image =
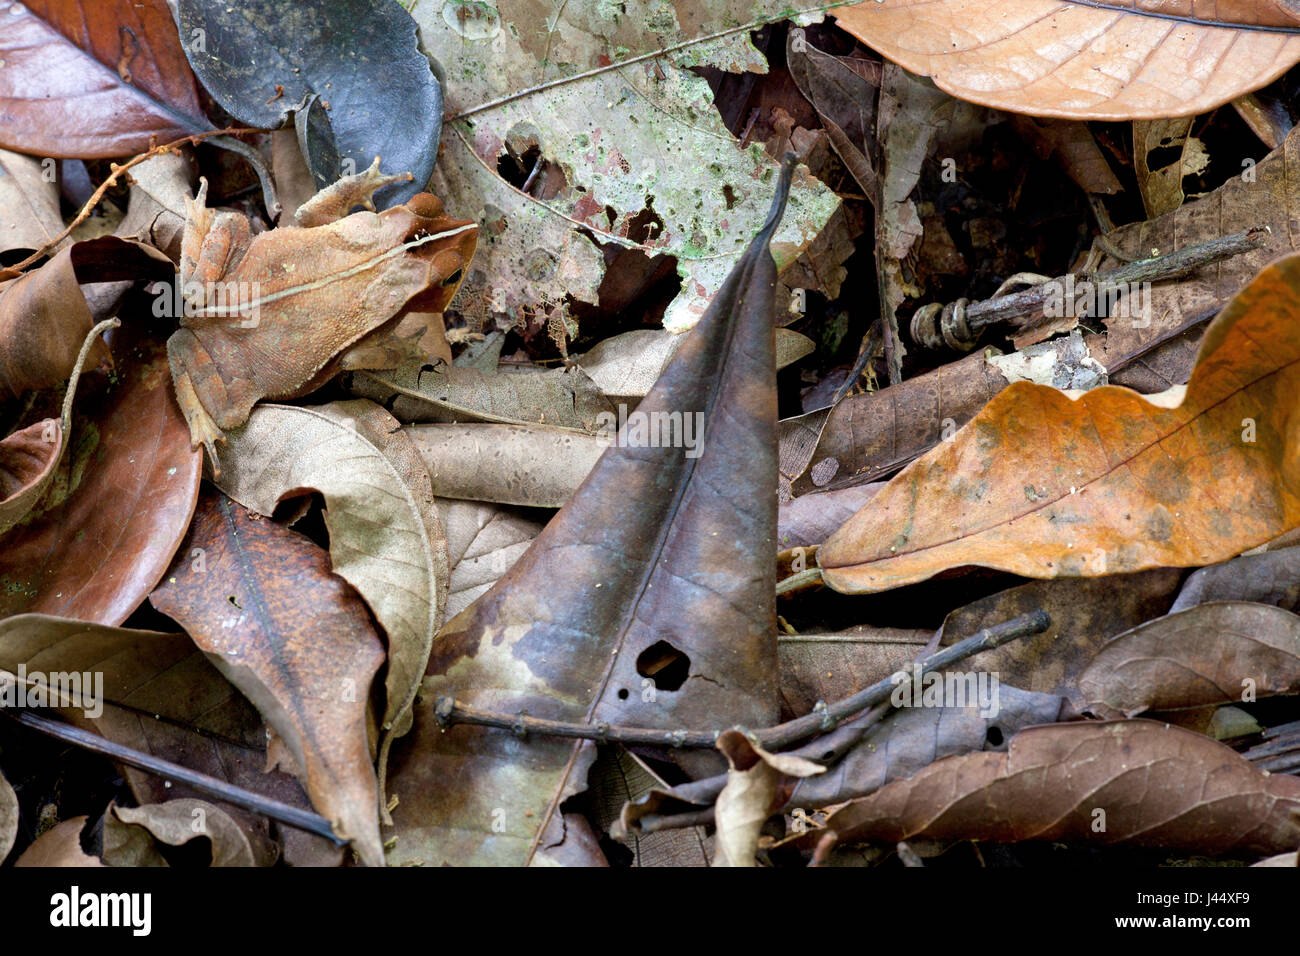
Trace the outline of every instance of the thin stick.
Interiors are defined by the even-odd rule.
[[[340,846],[350,843],[335,834],[328,820],[318,814],[265,797],[229,783],[122,745],[81,729],[25,711],[0,708],[5,713],[21,724],[46,735],[117,760],[152,774],[185,784],[214,798],[322,837]]]
[[[716,40],[739,32],[757,30],[769,24],[807,14],[824,13],[835,8],[860,2],[860,0],[836,0],[797,11],[784,11],[704,36],[690,39],[640,55],[539,84],[445,116],[444,122],[450,122],[493,109],[519,99],[608,72],[650,60],[661,58],[691,47]]]
[[[87,219],[109,189],[114,185],[121,174],[151,158],[164,154],[184,144],[196,145],[201,140],[238,134],[253,133],[259,131],[237,127],[195,134],[152,148],[120,165],[112,164],[110,174],[88,199],[78,214],[58,236],[51,240],[20,262],[0,270],[0,282],[21,276],[22,270],[36,262],[72,233],[75,228]],[[277,203],[273,190],[270,196],[272,203]],[[259,171],[265,189],[267,182]]]
[[[972,303],[963,300],[945,305],[931,304],[918,309],[912,320],[912,338],[919,343],[930,348],[952,347],[969,349],[974,347],[980,329],[1005,322],[1018,331],[1030,331],[1049,319],[1044,310],[1049,299],[1061,296],[1067,277],[1062,277],[1010,294]],[[1267,239],[1268,231],[1262,227],[1253,228],[1198,244],[1163,255],[1132,261],[1107,272],[1083,277],[1081,281],[1091,282],[1098,299],[1128,284],[1176,279],[1200,268],[1261,247]],[[1085,291],[1076,284],[1076,298]]]
[[[434,716],[444,731],[456,724],[469,724],[513,731],[522,738],[531,733],[548,736],[594,740],[603,743],[615,742],[630,745],[664,745],[676,748],[712,748],[723,730],[668,730],[560,721],[530,716],[523,712],[512,715],[464,705],[448,695],[435,700]],[[785,723],[751,732],[748,736],[768,751],[785,749],[802,740],[834,729],[841,722],[862,711],[888,700],[896,684],[891,678],[886,678],[842,700]],[[1029,635],[1041,633],[1050,626],[1051,618],[1045,610],[1037,610],[983,630],[924,659],[917,665],[922,673],[947,667],[972,655]]]

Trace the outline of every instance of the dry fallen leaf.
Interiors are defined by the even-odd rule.
[[[1288,0],[1222,0],[1206,6],[1160,0],[1014,0],[992,7],[984,0],[875,0],[832,11],[839,25],[909,71],[932,77],[938,86],[956,96],[993,107],[1041,116],[1102,120],[1161,118],[1202,113],[1271,82],[1300,59],[1300,16]]]
[[[384,648],[359,597],[330,571],[328,555],[307,538],[267,520],[252,520],[245,510],[211,489],[202,495],[191,529],[165,583],[151,594],[150,603],[184,627],[217,668],[256,705],[268,724],[292,752],[296,771],[319,813],[331,821],[337,834],[349,840],[367,865],[382,865],[376,778],[367,733],[367,711],[372,680],[384,660]]]
[[[1169,611],[1174,612],[1214,601],[1244,601],[1274,605],[1294,612],[1300,604],[1300,548],[1295,546],[1257,554],[1246,554],[1224,563],[1199,569],[1188,576]]]
[[[830,816],[826,826],[842,842],[866,840],[893,842],[918,838],[1013,842],[1021,840],[1077,841],[1105,845],[1125,843],[1215,854],[1253,855],[1283,852],[1300,841],[1300,824],[1289,816],[1300,806],[1300,778],[1260,773],[1234,751],[1200,734],[1152,721],[1141,720],[1064,723],[1027,728],[1011,739],[1007,753],[985,752],[947,758],[850,803]]]
[[[208,840],[211,848],[210,867],[240,867],[269,866],[275,859],[273,848],[245,832],[234,819],[219,807],[205,801],[191,798],[179,798],[165,802],[134,807],[121,807],[111,803],[104,814],[102,860],[106,865],[119,867],[170,866],[159,845],[179,847],[198,839]]]
[[[717,725],[767,726],[777,716],[775,619],[776,411],[773,317],[776,268],[767,247],[783,209],[788,165],[768,221],[636,413],[693,417],[703,444],[628,442],[631,426],[517,563],[486,595],[443,627],[430,660],[414,737],[394,755],[397,837],[388,862],[532,863],[548,861],[567,841],[558,806],[567,796],[582,790],[597,749],[590,742],[541,739],[520,744],[511,733],[464,725],[442,732],[431,711],[435,696],[449,695],[475,706],[552,718],[666,728]],[[672,758],[698,769],[720,769],[717,754],[672,752]],[[453,791],[442,786],[452,776],[459,782]]]
[[[16,794],[2,773],[0,773],[0,864],[4,861],[13,847],[17,834],[19,815],[19,809]]]
[[[1240,602],[1207,603],[1153,620],[1116,635],[1097,651],[1090,665],[1077,677],[1077,708],[1104,718],[1131,717],[1146,711],[1170,711],[1243,701],[1274,695],[1295,694],[1300,688],[1300,616],[1273,606]]]
[[[1298,449],[1290,398],[1300,386],[1300,323],[1295,312],[1300,293],[1300,257],[1293,256],[1268,267],[1225,308],[1206,333],[1186,395],[1177,407],[1161,407],[1124,388],[1101,386],[1073,400],[1049,387],[1019,381],[1000,393],[952,440],[910,465],[824,544],[817,554],[826,582],[839,591],[858,593],[878,591],[925,579],[946,568],[978,564],[1033,577],[1094,576],[1162,567],[1200,566],[1228,558],[1300,525],[1300,491],[1290,464]]]
[[[82,379],[75,405],[68,449],[46,495],[28,520],[10,531],[0,552],[0,614],[45,613],[115,625],[124,621],[161,579],[193,515],[202,464],[199,455],[190,449],[186,425],[172,397],[166,359],[160,342],[138,338],[138,328],[127,324],[113,338],[119,365],[111,378]]]
[[[85,853],[80,844],[80,835],[88,820],[88,816],[79,816],[61,822],[39,836],[21,855],[14,863],[14,867],[100,867],[105,866],[98,858]]]
[[[717,798],[716,811],[717,843],[713,866],[753,867],[757,865],[756,854],[760,828],[773,811],[779,786],[783,778],[814,777],[825,772],[825,767],[804,758],[788,754],[771,754],[754,744],[739,730],[727,730],[719,736],[717,746],[730,762],[726,783]]]
[[[382,722],[384,733],[378,758],[381,793],[390,741],[410,728],[411,710],[436,632],[442,621],[448,578],[446,542],[439,522],[428,473],[407,436],[393,417],[372,402],[358,400],[313,407],[262,405],[254,410],[245,426],[231,433],[218,486],[234,500],[261,514],[272,514],[283,496],[311,489],[324,495],[333,572],[352,584],[388,635],[387,699]]]

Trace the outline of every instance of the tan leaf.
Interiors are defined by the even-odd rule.
[[[1019,381],[1000,393],[954,439],[909,466],[824,544],[817,555],[827,582],[839,591],[869,593],[925,579],[946,568],[977,564],[1034,577],[1093,576],[1162,567],[1198,566],[1226,559],[1300,525],[1300,493],[1291,464],[1297,449],[1291,397],[1300,387],[1300,326],[1295,309],[1300,297],[1300,256],[1270,265],[1228,305],[1207,331],[1185,398],[1177,407],[1162,407],[1124,388],[1100,387],[1073,400],[1049,387]]]
[[[211,867],[246,867],[271,865],[275,854],[269,847],[252,842],[236,821],[216,805],[192,798],[181,798],[158,804],[149,804],[134,808],[110,804],[104,815],[102,860],[109,866],[126,867],[170,866],[157,844],[179,847],[199,838],[211,842]]]
[[[14,863],[14,867],[100,867],[105,866],[98,858],[85,853],[80,844],[80,835],[87,821],[88,816],[79,816],[61,822],[39,836]]]
[[[928,76],[953,95],[989,106],[1033,115],[1096,120],[1123,120],[1200,114],[1271,82],[1300,59],[1300,17],[1288,0],[1221,0],[1204,8],[1155,0],[1019,0],[992,7],[984,0],[892,0],[886,3],[867,2],[832,12],[841,26],[907,70]]]
[[[360,593],[389,637],[387,697],[379,759],[379,777],[381,789],[390,741],[410,729],[411,711],[446,600],[448,573],[446,543],[438,517],[427,471],[406,434],[391,415],[369,401],[358,400],[313,407],[259,405],[242,428],[231,433],[219,487],[238,502],[262,514],[271,514],[283,496],[309,488],[324,495],[333,569]]]

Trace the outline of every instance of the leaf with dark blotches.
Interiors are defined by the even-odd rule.
[[[27,522],[10,530],[0,551],[0,615],[43,613],[112,625],[122,623],[161,579],[193,515],[201,471],[201,456],[190,448],[188,427],[173,397],[166,354],[160,342],[144,338],[129,322],[113,336],[112,347],[118,365],[112,377],[83,377],[75,403],[67,450],[46,495]]]
[[[1028,728],[1012,738],[1007,752],[982,752],[947,758],[848,804],[829,817],[826,828],[843,842],[925,839],[1007,842],[1041,840],[1099,845],[1123,844],[1171,848],[1210,854],[1253,855],[1284,852],[1300,842],[1300,779],[1282,774],[1263,774],[1231,749],[1200,734],[1154,721],[1140,720],[1062,723]],[[805,844],[814,846],[825,834],[813,833]]]
[[[907,467],[823,544],[816,556],[827,584],[843,593],[872,593],[923,580],[950,568],[973,564],[1038,578],[1092,577],[1164,567],[1195,567],[1230,558],[1300,525],[1300,493],[1293,466],[1300,440],[1293,408],[1300,377],[1300,254],[1271,263],[1227,305],[1206,331],[1186,393],[1151,402],[1127,388],[1101,386],[1074,398],[1055,388],[1022,381],[1003,390],[951,439]]]
[[[783,210],[789,173],[787,166],[768,220],[636,413],[679,418],[678,448],[641,444],[630,420],[581,487],[514,566],[489,592],[442,628],[430,659],[414,736],[394,755],[397,839],[388,862],[527,863],[554,860],[567,837],[558,809],[565,798],[583,789],[597,748],[589,743],[550,739],[517,740],[512,733],[464,725],[442,732],[431,713],[435,698],[447,694],[477,707],[569,721],[597,721],[658,728],[766,726],[777,718],[775,614],[776,428],[773,292],[777,273],[767,245]],[[670,752],[690,772],[714,773],[724,769],[720,754]]]
[[[166,0],[26,0],[6,5],[0,23],[0,145],[45,157],[114,158],[148,150],[152,140],[162,143],[210,128],[201,108],[195,83]]]
[[[331,569],[329,555],[308,538],[268,520],[253,520],[246,510],[216,490],[202,494],[194,522],[165,583],[150,595],[153,606],[182,625],[217,668],[257,706],[264,718],[290,750],[296,770],[315,806],[372,866],[383,863],[378,824],[377,781],[366,727],[371,684],[386,654],[361,599]]]
[[[1254,700],[1258,697],[1296,693],[1300,688],[1300,617],[1286,610],[1268,605],[1242,602],[1222,602],[1204,604],[1155,619],[1111,638],[1077,679],[1076,707],[1104,717],[1132,716],[1147,711],[1170,711]]]

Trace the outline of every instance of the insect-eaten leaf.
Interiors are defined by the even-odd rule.
[[[510,732],[460,725],[443,734],[432,712],[435,699],[446,694],[478,707],[549,718],[665,728],[704,726],[766,726],[778,716],[775,618],[776,416],[773,295],[777,269],[767,247],[783,209],[789,172],[787,164],[768,221],[661,377],[624,428],[576,494],[493,589],[442,628],[430,659],[414,736],[394,755],[397,838],[389,863],[556,863],[567,839],[559,807],[565,798],[584,789],[596,746],[553,739],[517,741]],[[668,752],[697,773],[722,770],[719,754]]]
[[[218,491],[209,490],[201,496],[194,522],[165,583],[150,596],[152,605],[182,625],[217,668],[257,706],[264,719],[290,750],[297,773],[318,811],[332,822],[337,835],[351,841],[360,858],[370,865],[381,865],[377,783],[366,729],[371,682],[384,659],[384,648],[361,601],[342,579],[330,573],[329,555],[304,536],[268,520],[255,520]]]

